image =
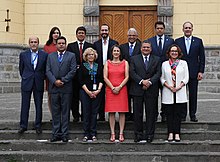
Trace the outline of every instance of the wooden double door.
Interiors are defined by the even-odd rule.
[[[109,25],[110,27],[110,34],[109,32],[110,37],[118,41],[120,44],[128,42],[127,37],[127,33],[128,29],[132,27],[136,29],[137,30],[139,39],[142,41],[153,36],[155,34],[154,31],[154,24],[157,20],[157,12],[156,7],[101,7],[100,10],[101,11],[100,16],[100,25],[104,23]]]

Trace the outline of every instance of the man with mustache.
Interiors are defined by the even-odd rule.
[[[116,44],[118,44],[118,42],[110,38],[109,35],[110,27],[106,24],[102,24],[100,28],[100,31],[101,39],[97,40],[99,41],[94,42],[94,48],[97,52],[98,53],[98,57],[97,62],[102,68],[103,69],[105,63],[109,58],[110,60],[111,52],[111,47]],[[103,86],[101,91],[102,97],[101,105],[99,111],[99,121],[104,121],[105,119],[104,109],[105,105],[105,87]]]

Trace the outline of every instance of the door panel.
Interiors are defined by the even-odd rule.
[[[150,11],[149,12],[145,11],[131,11],[130,14],[130,20],[132,20],[128,22],[130,23],[129,27],[133,27],[137,30],[139,35],[139,39],[143,41],[144,40],[153,36],[154,34],[154,23],[155,23],[157,19],[156,14],[156,12]]]
[[[118,41],[120,44],[128,42],[127,37],[127,33],[128,29],[132,27],[136,29],[138,31],[139,39],[142,41],[154,35],[154,24],[157,20],[157,14],[156,9],[155,7],[151,8],[135,7],[134,8],[130,7],[116,7],[106,8],[102,7],[100,11],[100,25],[105,23],[109,25],[110,27],[110,37]]]
[[[110,28],[110,32],[109,33],[110,37],[116,40],[121,43],[122,42],[126,42],[127,40],[127,34],[128,33],[124,32],[128,30],[128,22],[127,24],[128,16],[128,12],[126,11],[119,11],[115,12],[109,11],[103,11],[105,12],[101,12],[100,22],[100,26],[102,24],[108,24]]]

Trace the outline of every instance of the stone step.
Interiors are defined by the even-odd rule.
[[[220,152],[220,140],[212,141],[208,140],[204,141],[197,141],[181,140],[181,142],[170,142],[163,140],[155,140],[150,144],[143,141],[142,143],[134,143],[133,140],[126,140],[121,143],[117,141],[115,142],[111,142],[108,140],[98,140],[95,142],[84,142],[77,140],[79,139],[69,140],[68,144],[60,141],[52,143],[47,140],[0,140],[1,151],[57,151],[55,152],[63,151],[67,151],[72,150],[70,151],[99,152],[131,152],[129,153],[138,152],[153,152],[157,151],[164,152],[174,152],[172,151],[179,152]]]
[[[58,152],[50,151],[0,151],[0,161],[29,161],[40,162],[44,161],[49,162],[60,161],[64,162],[69,161],[74,162],[78,161],[101,162],[138,162],[147,162],[151,161],[156,162],[178,162],[197,162],[195,161],[202,162],[216,162],[220,161],[220,153],[218,152],[162,152],[158,151],[152,152],[132,152],[134,153],[126,152],[83,152],[79,152],[70,150],[68,151],[62,151]]]
[[[220,123],[219,121],[217,122],[196,122],[198,123],[192,122],[183,122],[181,125],[181,129],[192,130],[205,130],[210,131],[208,130],[215,131],[220,131]],[[19,129],[19,123],[14,121],[0,121],[0,130],[14,130]],[[102,122],[98,121],[100,122],[97,122],[97,130],[110,130],[109,123],[106,121]],[[82,130],[83,128],[83,122],[80,122],[76,123],[70,122],[69,128],[71,129],[69,130]],[[167,126],[166,123],[157,122],[156,125],[156,130],[167,130]],[[50,122],[43,122],[42,125],[42,129],[47,130],[51,130],[52,126],[52,123]],[[133,122],[129,122],[131,121],[125,123],[125,130],[133,130]],[[27,129],[33,129],[34,125],[34,122],[32,121],[29,122],[29,128]],[[117,121],[116,124],[116,129],[118,130],[119,125]]]
[[[0,130],[0,139],[3,140],[9,140],[16,139],[14,140],[21,139],[33,139],[37,140],[44,139],[50,139],[51,137],[51,130],[43,130],[43,133],[39,135],[36,134],[34,130],[29,130],[25,132],[25,133],[21,135],[17,133],[17,130]],[[220,131],[216,131],[198,130],[182,130],[181,133],[181,139],[186,140],[196,140],[200,141],[207,140],[218,140],[220,139],[219,137]],[[71,130],[70,132],[69,130],[69,135],[70,139],[80,139],[80,141],[83,137],[83,131],[76,130],[76,131]],[[103,130],[97,132],[97,138],[100,139],[109,139],[110,137],[110,131],[108,130],[105,131]],[[165,140],[167,137],[167,131],[156,131],[154,136],[156,140],[157,139],[161,139]],[[123,132],[126,139],[134,139],[134,132],[132,131],[127,130]],[[116,132],[116,137],[118,137],[119,132]]]

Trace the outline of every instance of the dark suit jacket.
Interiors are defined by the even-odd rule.
[[[78,65],[82,64],[80,62],[80,53],[78,43],[76,40],[75,42],[69,43],[67,47],[67,51],[74,53],[75,53],[75,54],[77,65]],[[89,47],[92,47],[93,49],[93,44],[89,43],[85,41],[83,47],[83,53],[85,50],[86,49]]]
[[[130,57],[131,57],[129,53],[129,43],[125,43],[125,44],[120,45],[121,51],[123,58],[124,59],[128,61],[129,64],[130,62]],[[137,41],[136,40],[136,44],[132,53],[132,57],[133,56],[137,55],[141,53],[141,43]]]
[[[76,70],[76,63],[75,54],[74,54],[70,52],[66,51],[63,56],[62,62],[60,64],[58,61],[58,53],[56,52],[54,52],[49,55],[48,56],[46,70],[46,74],[49,81],[49,93],[72,93],[72,80],[75,74]],[[60,79],[64,82],[64,86],[61,88],[56,87],[54,84],[57,79]]]
[[[203,44],[202,39],[198,38],[193,36],[191,42],[190,51],[189,49],[189,54],[187,54],[184,37],[181,37],[175,40],[175,43],[181,48],[183,55],[183,59],[187,61],[189,70],[189,74],[190,78],[197,78],[198,74],[198,72],[200,72],[204,73],[205,65],[205,55],[204,48]]]
[[[158,85],[161,74],[161,67],[160,58],[157,56],[151,54],[149,59],[149,63],[148,68],[146,71],[142,54],[141,54],[131,57],[130,70],[130,77],[132,81],[131,80],[130,92],[129,90],[130,95],[135,96],[141,96],[145,95],[148,96],[157,97],[159,92],[157,91],[159,90]],[[139,84],[142,79],[151,79],[149,80],[153,83],[152,84],[148,89],[149,90],[143,90],[141,85]]]
[[[152,48],[152,52],[151,52],[152,54],[160,57],[161,61],[161,63],[168,59],[166,55],[166,53],[168,49],[174,42],[174,40],[168,36],[165,35],[165,39],[164,41],[163,48],[162,52],[160,52],[157,42],[157,37],[155,36],[148,39],[149,42],[150,40]]]
[[[20,53],[19,68],[20,75],[22,80],[21,83],[21,89],[24,91],[32,91],[33,86],[35,85],[36,89],[39,91],[44,91],[44,80],[46,77],[46,63],[48,54],[43,51],[39,50],[38,52],[38,56],[37,65],[35,69],[34,68],[31,63],[31,53],[30,49]]]
[[[97,40],[99,41],[94,42],[94,49],[97,51],[98,55],[98,59],[96,61],[99,65],[103,65],[103,54],[102,50],[103,52],[102,47],[102,39]],[[118,44],[118,42],[114,40],[109,38],[109,43],[108,48],[107,59],[110,59],[111,54],[110,50],[111,52],[111,47],[116,44]]]

